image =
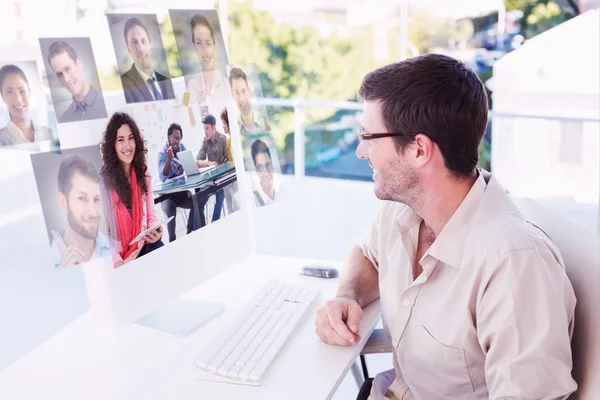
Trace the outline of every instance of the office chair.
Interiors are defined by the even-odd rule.
[[[600,399],[600,313],[598,309],[600,305],[600,289],[599,285],[600,269],[600,238],[592,234],[552,211],[529,199],[516,200],[519,208],[534,221],[552,240],[559,249],[564,261],[567,274],[573,286],[577,301],[575,312],[575,324],[572,341],[573,365],[572,375],[578,385],[578,390],[568,398],[573,399]],[[367,354],[392,352],[392,342],[385,334],[383,329],[376,329],[369,338],[360,355],[363,372],[365,379],[369,378],[364,356]],[[356,373],[354,378],[359,383]],[[355,364],[353,371],[357,368]]]

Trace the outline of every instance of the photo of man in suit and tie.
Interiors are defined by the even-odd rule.
[[[174,99],[174,92],[171,80],[166,71],[166,57],[157,23],[147,24],[148,20],[156,21],[156,16],[148,15],[131,16],[127,15],[112,14],[107,16],[113,37],[113,43],[121,71],[125,71],[121,76],[126,103],[133,103]],[[125,46],[117,42],[120,29]],[[161,65],[165,66],[161,74],[157,70]],[[125,49],[129,56],[123,54]]]

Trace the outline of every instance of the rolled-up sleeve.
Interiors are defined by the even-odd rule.
[[[571,375],[572,368],[571,339],[574,320],[575,296],[559,256],[548,247],[543,245],[509,252],[500,258],[488,282],[477,306],[477,332],[480,345],[485,354],[485,375],[490,399],[564,399],[578,387]]]

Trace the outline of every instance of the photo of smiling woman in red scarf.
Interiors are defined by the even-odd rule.
[[[109,237],[112,245],[113,266],[117,268],[162,246],[162,228],[155,229],[138,241],[130,244],[135,237],[148,228],[159,222],[156,216],[152,191],[151,177],[148,171],[146,157],[147,150],[139,129],[132,117],[126,113],[117,112],[110,118],[101,143],[101,151],[104,164],[100,173],[103,183],[104,198],[107,199],[105,209]]]

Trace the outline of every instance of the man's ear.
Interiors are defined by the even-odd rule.
[[[62,192],[59,192],[58,195],[59,204],[60,204],[62,211],[66,214],[68,210],[67,198],[66,197]]]
[[[433,155],[434,145],[430,138],[426,135],[422,134],[416,134],[414,141],[410,146],[412,152],[414,153],[410,155],[416,157],[412,160],[417,164],[424,165],[431,159]]]

